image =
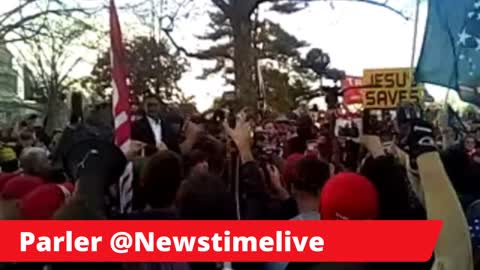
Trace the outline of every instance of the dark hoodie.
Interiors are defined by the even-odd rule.
[[[284,157],[288,157],[292,154],[299,153],[304,154],[307,148],[307,142],[316,138],[314,131],[315,127],[312,119],[307,114],[298,119],[297,124],[297,136],[289,140],[287,143],[284,155]]]
[[[441,153],[441,157],[446,171],[456,191],[461,194],[469,192],[470,188],[469,184],[468,169],[470,162],[469,156],[463,146],[463,142],[453,146],[446,150]]]
[[[380,200],[380,220],[424,220],[427,218],[425,210],[421,205],[418,199],[414,196],[408,180],[405,168],[392,156],[384,156],[376,159],[368,158],[359,172],[372,181],[379,192]]]
[[[373,182],[379,192],[380,204],[380,215],[379,219],[384,220],[427,220],[427,215],[425,209],[414,194],[408,181],[405,168],[392,156],[384,156],[375,159],[371,158],[367,160],[361,170],[361,174],[365,176]],[[382,270],[386,269],[393,270],[402,270],[406,269],[413,270],[429,270],[434,262],[434,256],[428,262],[422,263],[370,263],[367,269],[378,270]]]

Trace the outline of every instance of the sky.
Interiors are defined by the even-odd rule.
[[[267,6],[263,5],[259,16],[268,18],[280,24],[289,32],[295,34],[297,38],[307,41],[310,46],[301,51],[305,54],[310,48],[320,48],[330,55],[332,67],[345,70],[347,74],[361,76],[364,69],[410,67],[413,47],[414,31],[415,0],[389,0],[391,5],[405,12],[412,20],[407,21],[400,16],[384,8],[367,4],[347,1],[339,1],[332,4],[328,1],[313,2],[307,9],[290,15],[281,15],[267,10]],[[204,110],[210,107],[214,98],[219,96],[229,88],[220,77],[212,77],[206,80],[196,79],[201,73],[203,67],[212,66],[212,62],[192,60],[189,70],[183,77],[179,84],[187,96],[194,96],[198,109]],[[209,21],[203,5],[211,6],[211,0],[195,0],[195,7],[188,18],[181,17],[176,23],[173,34],[176,41],[192,52],[209,46],[208,42],[198,40],[196,36],[205,33]],[[120,18],[125,36],[129,36],[143,32],[148,33],[147,28],[133,15],[120,11]],[[423,1],[418,22],[418,32],[416,46],[416,58],[418,58],[421,47],[427,14],[427,3]],[[75,71],[78,76],[88,75],[96,57],[95,53],[85,51],[85,61]],[[440,87],[428,86],[427,88],[437,101],[446,97],[446,90]],[[108,16],[100,16],[97,22],[108,28]],[[117,6],[121,6],[136,1],[122,0],[117,0]],[[455,93],[448,96],[458,104],[458,98]],[[98,0],[77,0],[78,2],[91,3]]]
[[[414,40],[414,21],[416,0],[390,0],[389,3],[412,18],[409,22],[396,14],[384,8],[363,3],[358,3],[347,1],[333,1],[333,5],[328,1],[320,1],[312,4],[305,10],[289,15],[279,14],[268,10],[268,6],[261,6],[260,16],[280,23],[283,28],[300,39],[308,42],[310,46],[303,49],[301,53],[306,54],[310,48],[320,48],[331,56],[331,67],[345,70],[348,75],[362,76],[364,69],[410,67]],[[202,67],[212,65],[204,61],[192,61],[191,70],[182,79],[180,85],[187,95],[195,95],[197,105],[201,110],[206,109],[210,106],[214,98],[220,95],[227,88],[221,78],[211,78],[207,80],[199,80],[195,77],[201,74]],[[194,19],[183,20],[175,26],[176,30],[173,35],[177,39],[182,41],[184,47],[191,51],[208,46],[209,44],[194,38],[205,31],[209,19],[204,15],[195,14]],[[420,53],[427,16],[427,4],[425,0],[420,7],[418,23],[418,31],[416,40],[415,63]],[[444,100],[447,92],[445,88],[428,85],[427,88],[437,101]],[[462,104],[454,91],[449,94],[449,101],[455,104]],[[195,0],[201,6],[202,2],[209,6],[211,0]]]

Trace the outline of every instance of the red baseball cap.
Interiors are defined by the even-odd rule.
[[[295,181],[298,175],[297,168],[298,161],[299,162],[305,156],[302,154],[293,154],[291,155],[286,158],[283,171],[283,181],[286,186],[289,186],[292,181]]]
[[[379,202],[377,188],[365,177],[355,173],[340,173],[329,179],[321,191],[319,206],[321,219],[328,220],[373,220],[378,218],[379,210]]]
[[[1,173],[0,176],[0,190],[2,190],[5,184],[10,180],[19,175],[19,173]]]
[[[68,182],[64,184],[45,184],[36,188],[21,199],[19,205],[20,212],[23,219],[34,220],[44,220],[51,219],[55,212],[63,205],[73,192],[74,186]]]
[[[20,175],[14,177],[7,182],[3,187],[1,194],[3,198],[8,200],[11,199],[19,199],[33,190],[44,183],[43,179],[35,176],[24,175]]]

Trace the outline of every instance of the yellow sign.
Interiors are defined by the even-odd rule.
[[[364,98],[363,100],[365,109],[391,109],[396,107],[403,102],[420,102],[422,98],[424,89],[423,85],[416,85],[412,77],[411,69],[407,68],[398,68],[396,69],[388,69],[364,70],[363,83],[364,87]]]

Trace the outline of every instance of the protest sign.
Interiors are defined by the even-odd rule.
[[[358,104],[362,104],[363,102],[363,96],[361,87],[363,84],[363,77],[347,76],[342,82],[342,88],[344,89],[343,96],[343,102],[345,105]]]
[[[385,69],[365,70],[363,78],[364,94],[363,104],[365,109],[393,109],[403,102],[420,102],[422,98],[424,89],[423,85],[417,85],[413,79],[411,69],[407,68],[397,68],[395,69]]]
[[[348,88],[357,87],[361,87],[363,84],[363,79],[362,77],[352,76],[346,76],[345,80],[342,81],[342,88]]]

